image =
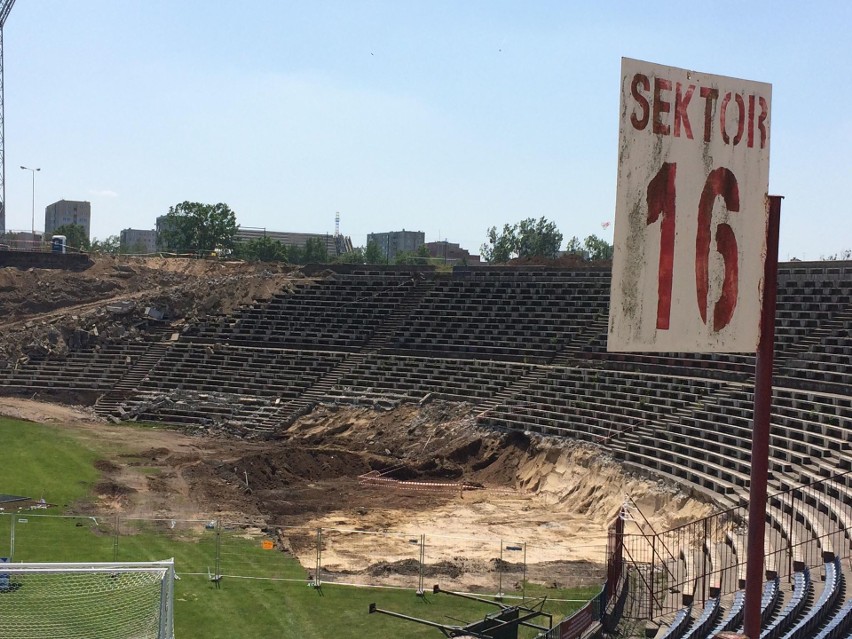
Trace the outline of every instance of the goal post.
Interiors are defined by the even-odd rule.
[[[53,639],[96,637],[107,639],[173,639],[174,560],[152,562],[92,563],[0,563],[0,637],[11,639],[27,637],[49,637]]]

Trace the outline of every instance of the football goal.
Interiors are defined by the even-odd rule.
[[[27,637],[46,637],[52,639],[95,637],[106,639],[173,639],[174,561],[158,562],[106,563],[0,563],[0,637],[11,639]]]

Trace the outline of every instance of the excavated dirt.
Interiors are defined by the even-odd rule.
[[[117,341],[141,340],[151,323],[145,309],[153,308],[180,329],[181,322],[190,322],[208,315],[229,313],[256,299],[264,299],[290,286],[302,274],[283,264],[255,264],[174,258],[97,257],[88,269],[74,272],[51,269],[31,269],[0,268],[0,370],[33,355],[63,357],[71,350]]]
[[[631,476],[598,448],[584,444],[487,431],[477,428],[470,405],[435,402],[423,406],[403,405],[387,411],[326,405],[301,418],[276,441],[264,442],[100,422],[90,409],[0,396],[0,414],[60,426],[100,454],[95,466],[102,473],[89,501],[75,506],[80,513],[122,513],[130,516],[187,519],[221,518],[245,529],[247,535],[273,535],[279,550],[297,555],[306,567],[315,564],[313,530],[328,529],[330,540],[322,552],[325,570],[363,583],[382,576],[403,576],[412,570],[412,541],[425,534],[429,551],[429,577],[440,576],[443,584],[465,585],[471,573],[495,573],[502,541],[523,542],[530,566],[541,566],[552,582],[569,583],[577,573],[600,575],[606,547],[606,531],[628,494],[658,530],[706,516],[713,508],[680,492],[676,487]],[[182,322],[228,312],[256,298],[268,297],[302,276],[269,266],[173,259],[100,259],[83,273],[0,268],[0,370],[35,353],[61,354],[91,340],[144,338],[144,308],[153,306],[163,310],[177,331]],[[455,484],[444,491],[415,491],[361,484],[358,476],[373,471],[396,480]],[[61,400],[79,404],[87,400],[70,395]],[[501,566],[518,568],[517,558]]]
[[[324,528],[327,541],[322,554],[325,571],[349,582],[403,584],[416,556],[410,541],[426,534],[429,551],[428,577],[439,577],[446,586],[467,587],[495,570],[500,541],[526,545],[529,579],[546,574],[547,583],[568,584],[601,579],[608,527],[629,494],[659,530],[709,514],[712,506],[689,497],[673,487],[624,474],[622,468],[593,446],[483,431],[475,426],[469,406],[436,402],[425,407],[405,406],[382,412],[364,408],[323,407],[301,419],[278,441],[264,443],[188,435],[173,431],[93,422],[85,411],[14,398],[0,398],[0,414],[57,423],[104,455],[95,464],[102,474],[90,501],[76,506],[79,513],[121,513],[128,516],[186,519],[221,518],[247,530],[247,535],[278,535],[278,548],[297,556],[308,569],[315,564],[315,529]],[[467,491],[420,492],[362,485],[357,478],[372,469],[406,481],[465,483]]]

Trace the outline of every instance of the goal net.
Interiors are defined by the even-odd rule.
[[[108,563],[85,564],[77,563],[0,563],[0,637],[7,639],[43,637],[54,639],[93,637],[104,639],[173,639],[173,607],[174,561],[158,562]]]

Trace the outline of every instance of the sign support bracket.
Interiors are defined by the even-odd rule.
[[[760,635],[761,621],[761,600],[764,577],[764,538],[765,534],[771,409],[772,393],[779,233],[781,204],[782,196],[768,196],[768,211],[766,253],[763,287],[763,300],[760,324],[760,338],[756,355],[753,423],[747,549],[747,562],[744,613],[744,631],[746,636],[757,639]]]

